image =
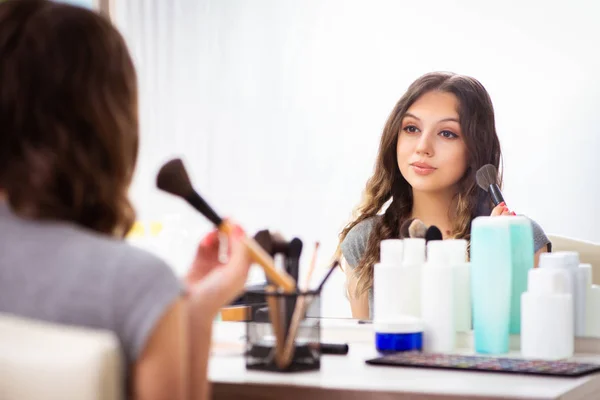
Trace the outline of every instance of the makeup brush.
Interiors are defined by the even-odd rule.
[[[157,176],[156,184],[158,188],[173,195],[181,197],[213,223],[219,230],[228,234],[232,234],[234,227],[227,221],[220,217],[194,189],[181,159],[173,159],[162,166]],[[277,270],[274,265],[273,258],[252,238],[246,236],[243,240],[253,260],[262,266],[268,278],[275,284],[279,286],[286,292],[293,292],[295,289],[295,282],[286,272]]]
[[[268,308],[269,316],[271,323],[275,340],[275,358],[276,364],[279,368],[283,368],[283,353],[285,341],[285,336],[280,318],[279,299],[275,294],[276,288],[270,284],[266,289],[267,294],[266,297]]]
[[[410,237],[409,228],[411,224],[414,220],[414,218],[411,218],[406,220],[401,224],[400,231],[400,237],[401,239],[408,238]]]
[[[440,230],[440,229],[433,225],[428,228],[426,232],[425,237],[426,242],[432,241],[435,240],[443,240],[443,236]]]
[[[295,337],[306,308],[306,295],[304,294],[297,299],[291,319],[290,326],[283,350],[283,363],[285,366],[289,365],[293,356]],[[307,290],[309,286],[313,272],[316,266],[318,251],[321,243],[317,241],[315,245],[307,273],[302,290]]]
[[[293,358],[293,354],[295,349],[294,344],[298,329],[306,311],[312,302],[313,298],[311,296],[309,299],[305,293],[297,302],[288,334],[283,351],[283,355],[282,359],[284,367],[288,366]],[[329,270],[319,285],[317,291],[317,295],[320,293],[324,285],[331,275],[334,270],[339,264],[339,260],[336,259],[329,269]],[[312,275],[312,269],[314,269],[314,264],[316,264],[316,257],[313,257],[311,268],[309,271],[309,276]]]
[[[420,220],[418,219],[414,219],[411,223],[408,230],[409,232],[409,237],[412,238],[424,238],[426,233],[427,228],[425,224]]]
[[[491,164],[486,164],[477,171],[476,176],[476,181],[479,187],[480,187],[485,191],[489,193],[492,200],[495,206],[505,201],[503,197],[500,189],[497,183],[497,171],[496,167]]]

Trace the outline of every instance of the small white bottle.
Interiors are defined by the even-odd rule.
[[[455,314],[454,268],[450,265],[444,241],[430,241],[427,245],[427,260],[423,267],[422,274],[421,297],[421,311],[424,328],[423,341],[423,348],[425,352],[452,352],[455,348],[456,337]]]
[[[401,299],[401,310],[404,315],[413,316],[417,318],[421,318],[421,285],[423,264],[425,261],[425,253],[426,243],[424,239],[418,238],[408,238],[403,240],[404,250],[401,276],[402,282],[395,287]]]
[[[600,285],[592,285],[589,292],[588,301],[588,308],[590,311],[586,320],[586,328],[587,336],[592,337],[596,337],[600,336],[600,314],[596,311],[600,309]]]
[[[575,334],[575,321],[577,313],[576,308],[575,285],[575,273],[568,267],[567,260],[564,254],[560,252],[554,252],[552,253],[541,253],[539,259],[539,268],[544,269],[548,268],[560,270],[565,275],[567,291],[572,296],[573,316],[573,331]]]
[[[584,336],[586,332],[585,321],[586,323],[586,308],[587,298],[586,275],[584,269],[579,268],[580,264],[579,253],[572,251],[565,251],[557,253],[565,256],[567,265],[573,275],[574,285],[574,295],[573,299],[575,308],[575,312],[574,316],[575,320],[575,336]]]
[[[467,241],[462,239],[448,239],[442,241],[445,248],[449,263],[454,271],[454,300],[455,326],[457,332],[470,332],[472,328],[471,294],[470,275],[470,264],[466,261],[467,257]]]
[[[374,264],[373,301],[373,319],[377,321],[393,321],[398,315],[402,315],[402,304],[403,300],[397,286],[402,283],[403,241],[398,239],[381,240],[380,247],[380,263]]]
[[[574,332],[573,299],[568,287],[567,273],[558,268],[536,268],[528,271],[528,289],[521,297],[521,353],[526,358],[532,358],[553,360],[572,357],[574,349]]]
[[[586,313],[585,308],[587,290],[585,286],[585,275],[584,271],[579,269],[579,253],[572,251],[558,251],[560,252],[552,253],[542,253],[540,257],[540,268],[542,265],[541,257],[548,258],[549,254],[553,254],[557,257],[563,257],[563,263],[562,268],[564,268],[571,274],[573,302],[573,315],[575,327],[575,336],[585,336],[585,321]]]
[[[585,336],[590,336],[593,318],[594,310],[592,307],[592,268],[590,264],[579,264],[579,272],[582,276],[582,279],[584,283],[585,291],[586,303],[585,312],[586,310],[585,319]]]

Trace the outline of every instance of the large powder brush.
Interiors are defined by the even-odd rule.
[[[182,198],[214,224],[221,231],[230,235],[235,227],[226,220],[220,217],[214,210],[194,189],[181,159],[173,159],[162,166],[157,176],[156,183],[159,189],[171,194]],[[252,259],[263,268],[267,277],[275,284],[280,287],[286,292],[292,292],[296,290],[296,284],[293,278],[289,276],[286,272],[277,270],[274,265],[273,258],[252,238],[245,236],[243,240]]]
[[[427,227],[421,220],[417,219],[413,219],[408,228],[409,236],[411,238],[425,238],[425,235],[427,231]]]
[[[491,164],[487,164],[480,168],[476,173],[476,181],[479,187],[485,191],[488,192],[495,206],[501,203],[505,202],[501,191],[498,185],[498,175],[497,170],[495,166]]]

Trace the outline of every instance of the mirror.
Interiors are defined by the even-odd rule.
[[[162,222],[171,233],[169,244],[161,245],[164,256],[182,271],[207,223],[184,205],[157,192],[153,186],[154,174],[162,162],[174,155],[183,156],[198,187],[222,214],[234,216],[250,233],[266,228],[280,231],[287,237],[301,236],[307,249],[320,240],[320,264],[324,267],[337,246],[337,235],[351,217],[374,166],[382,129],[396,102],[416,78],[429,71],[452,71],[477,78],[485,86],[493,102],[504,167],[504,196],[511,209],[537,221],[547,234],[600,243],[600,233],[591,222],[600,219],[596,200],[600,193],[594,171],[598,170],[600,82],[597,78],[600,60],[592,49],[600,47],[600,26],[593,20],[600,11],[600,5],[583,1],[565,4],[506,2],[494,5],[468,0],[455,2],[335,1],[298,2],[291,0],[274,0],[258,2],[199,0],[185,7],[159,2],[143,12],[130,2],[117,2],[112,15],[132,49],[139,72],[142,137],[141,153],[132,193],[141,220]],[[351,317],[342,273],[337,273],[329,282],[323,304],[323,316]],[[600,262],[594,265],[593,283],[600,284]],[[300,264],[305,267],[310,259],[310,251],[305,251]]]

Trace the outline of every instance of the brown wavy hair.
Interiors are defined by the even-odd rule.
[[[0,188],[6,193],[10,207],[19,215],[26,218],[68,221],[101,233],[122,237],[130,228],[136,217],[127,195],[137,159],[138,147],[137,87],[135,70],[124,40],[108,20],[93,11],[51,1],[29,0],[8,0],[0,3]]]
[[[453,222],[451,237],[470,240],[470,224],[475,217],[491,211],[490,201],[478,187],[475,180],[476,171],[485,164],[491,164],[500,169],[501,153],[499,140],[496,132],[494,111],[490,97],[482,84],[473,78],[451,73],[435,72],[424,75],[411,84],[407,91],[396,104],[385,125],[381,138],[373,175],[367,182],[360,205],[353,211],[353,220],[342,230],[336,256],[341,254],[341,244],[348,234],[357,224],[380,213],[386,203],[391,199],[391,203],[373,227],[364,253],[354,271],[357,280],[356,295],[361,295],[373,286],[373,265],[379,260],[379,244],[381,240],[399,237],[401,223],[411,215],[413,203],[412,188],[402,175],[397,164],[397,142],[403,119],[409,107],[426,92],[439,91],[455,94],[459,104],[459,120],[467,150],[467,170],[458,183],[458,188],[450,218]],[[500,175],[498,184],[503,181]]]

